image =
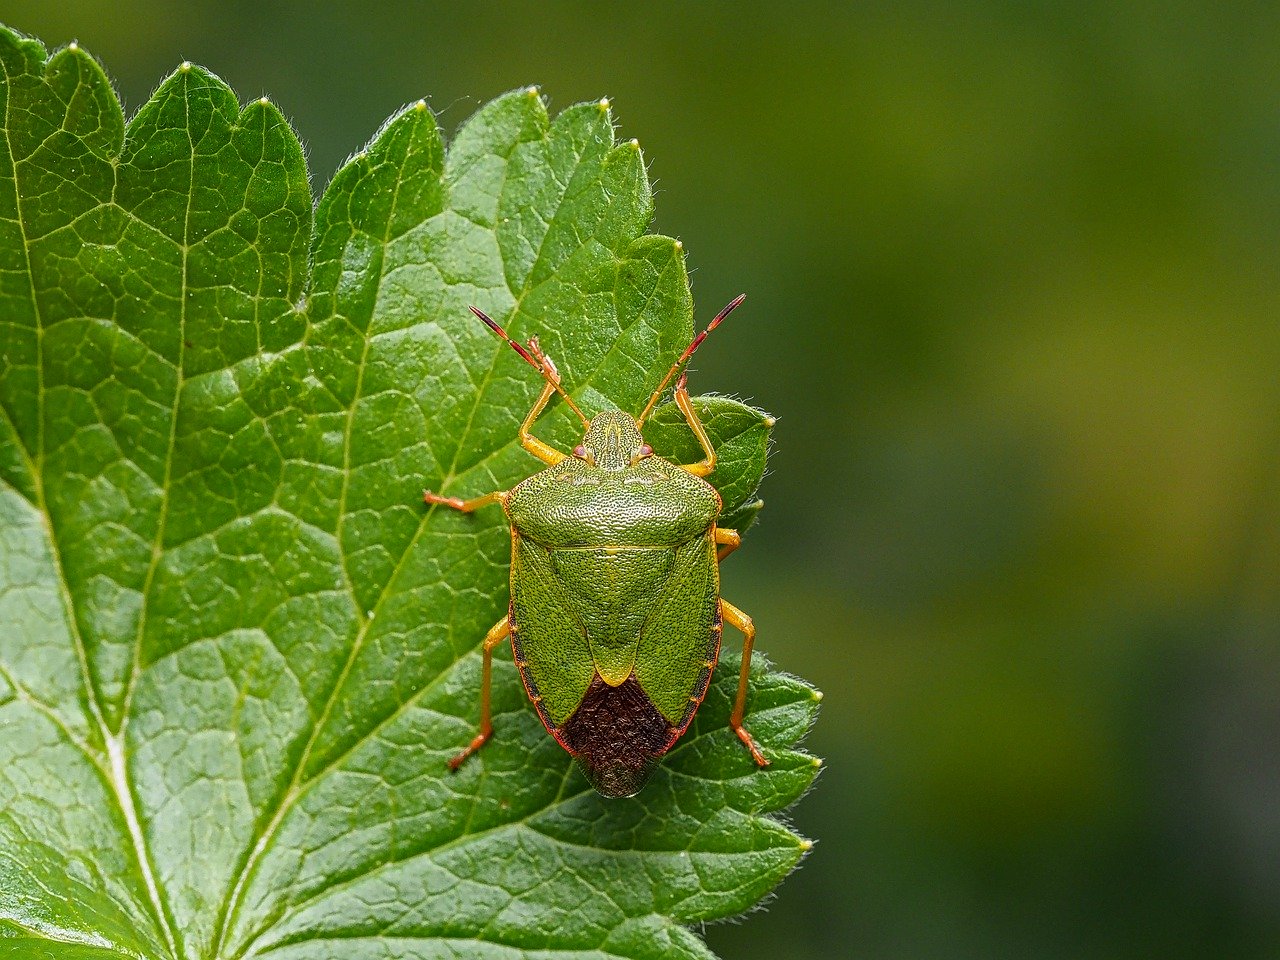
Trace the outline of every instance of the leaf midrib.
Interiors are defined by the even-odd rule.
[[[220,956],[253,871],[289,810],[305,790],[299,787],[319,734],[325,727],[363,645],[371,619],[358,602],[343,538],[351,470],[351,450],[356,412],[363,394],[363,385],[372,338],[369,333],[382,292],[381,281],[375,288],[369,308],[369,318],[363,330],[356,328],[349,317],[343,318],[363,342],[355,387],[348,407],[343,440],[343,476],[333,537],[344,580],[356,617],[357,631],[351,649],[318,717],[290,777],[290,782],[262,832],[255,837],[245,861],[221,902],[215,924],[218,932],[213,944],[213,956]],[[387,220],[377,251],[377,268],[380,280],[384,280],[385,257],[403,178],[397,177]],[[312,325],[308,317],[308,334]]]
[[[368,733],[302,783],[302,779],[316,742],[340,696],[373,622],[408,556],[421,535],[433,511],[424,514],[413,535],[390,572],[368,614],[358,602],[347,564],[348,560],[341,538],[346,513],[345,506],[349,482],[351,442],[355,414],[360,398],[370,347],[375,335],[369,333],[383,287],[380,281],[376,286],[369,309],[370,320],[362,331],[346,319],[363,341],[361,359],[344,429],[344,476],[335,533],[335,543],[352,603],[357,615],[357,632],[342,670],[336,679],[290,778],[290,785],[281,796],[265,828],[255,838],[247,858],[219,911],[218,935],[214,943],[214,956],[219,956],[236,917],[252,874],[288,813],[310,786],[368,739]],[[402,180],[397,178],[390,212],[378,246],[379,281],[385,280],[384,267],[396,202]],[[510,160],[510,152],[504,158],[503,182],[498,194],[499,205],[506,186]],[[380,729],[403,712],[403,704],[373,728]],[[481,404],[482,387],[469,415],[468,431]],[[485,377],[486,385],[497,363],[499,352],[495,349]],[[458,657],[427,686],[449,673],[462,658]],[[465,430],[455,450],[454,467],[467,436]],[[447,177],[448,155],[446,151],[440,174],[443,183]],[[406,703],[415,702],[423,691],[418,691]],[[485,228],[496,232],[496,224]],[[308,334],[312,325],[308,320]]]
[[[181,245],[181,276],[177,354],[173,397],[162,479],[161,500],[151,554],[141,593],[142,601],[129,676],[121,701],[118,734],[108,734],[107,747],[113,774],[121,780],[118,793],[130,831],[134,836],[139,858],[148,888],[159,909],[168,945],[176,958],[181,955],[177,946],[176,921],[170,914],[166,897],[162,897],[149,844],[138,820],[132,782],[128,772],[128,757],[124,749],[134,693],[142,669],[141,656],[154,579],[164,553],[164,543],[171,497],[171,483],[179,414],[185,381],[186,333],[188,318],[188,292],[191,243],[191,218],[194,199],[197,158],[195,141],[191,132],[190,97],[184,88],[184,128],[189,148],[189,174]],[[114,166],[112,203],[119,185],[118,166]],[[183,88],[190,87],[190,73],[183,71]]]
[[[480,841],[502,831],[525,828],[552,842],[573,846],[579,846],[536,828],[532,823],[535,819],[551,813],[592,793],[590,786],[565,796],[564,789],[569,782],[574,768],[573,764],[565,764],[561,785],[554,800],[515,819],[496,824],[483,830],[472,832],[465,828],[449,840],[414,851],[394,860],[380,862],[370,869],[323,888],[292,904],[258,928],[246,941],[246,945],[229,960],[240,960],[253,954],[253,946],[283,920],[298,913],[326,896],[366,880],[380,870],[402,865],[420,857],[434,857],[467,844]],[[668,760],[678,758],[709,734],[700,730],[683,738],[665,755]],[[431,686],[438,685],[447,673],[473,651],[469,651],[433,679]],[[653,852],[621,849],[610,853],[649,853]],[[474,807],[481,801],[480,790],[473,794]],[[500,716],[522,712],[522,708],[495,714]],[[282,943],[267,949],[263,954],[290,944]],[[314,782],[314,777],[303,788]],[[679,849],[667,852],[680,853]]]
[[[213,956],[218,956],[234,922],[250,877],[287,814],[313,785],[450,678],[459,665],[474,652],[474,647],[450,661],[439,673],[334,757],[303,780],[303,774],[317,738],[338,699],[355,658],[403,566],[404,562],[429,526],[437,508],[433,507],[422,516],[413,536],[390,573],[371,610],[372,617],[360,611],[360,628],[346,664],[327,701],[320,720],[315,726],[287,789],[264,831],[255,839],[249,858],[239,874],[224,908],[220,913],[219,934]],[[617,350],[621,335],[633,327],[634,323],[621,329],[619,337],[578,389],[580,393],[591,386]],[[678,257],[674,252],[657,277],[644,305],[635,315],[637,323],[654,299],[663,277]],[[518,446],[518,441],[509,441],[466,468],[469,473]],[[472,410],[472,416],[482,405],[483,384],[489,381],[503,352],[502,344],[498,344]],[[369,344],[376,335],[366,338],[359,377],[363,375]],[[267,931],[263,930],[254,935],[257,939]],[[385,247],[378,252],[380,257],[385,255]],[[571,768],[566,767],[566,782]]]

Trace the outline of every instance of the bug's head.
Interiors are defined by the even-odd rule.
[[[605,470],[616,471],[625,469],[652,455],[652,449],[644,442],[636,421],[632,416],[622,411],[610,410],[597,414],[591,421],[582,442],[574,450],[574,455],[590,464]]]
[[[469,308],[496,335],[507,343],[528,363],[540,372],[547,384],[542,402],[548,399],[552,390],[559,394],[567,405],[581,420],[586,431],[582,442],[574,450],[575,456],[605,470],[623,470],[652,455],[653,451],[643,440],[641,429],[673,377],[689,360],[704,340],[746,298],[744,293],[735,298],[715,316],[708,326],[696,336],[670,368],[637,418],[619,410],[604,411],[589,420],[562,386],[559,373],[551,359],[540,349],[536,336],[523,346],[510,337],[503,328],[474,305]],[[683,390],[684,378],[677,385],[677,392]]]

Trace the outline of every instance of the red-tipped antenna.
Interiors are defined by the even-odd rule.
[[[704,330],[698,333],[664,377],[637,420],[637,427],[642,426],[661,396],[667,385],[676,373],[692,356],[708,335],[712,331],[734,310],[745,300],[747,294],[740,294],[728,303],[715,317]]]
[[[474,306],[468,308],[497,335],[515,350],[525,361],[538,370],[547,382],[553,386],[573,412],[579,417],[585,427],[589,427],[589,420],[561,386],[559,373],[550,357],[542,352],[535,337],[529,341],[527,348],[510,337],[502,327],[481,310]]]

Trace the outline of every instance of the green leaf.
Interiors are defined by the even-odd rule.
[[[128,123],[99,65],[74,46],[47,59],[43,46],[0,28],[0,411],[0,958],[321,958],[708,957],[687,926],[749,909],[798,863],[809,844],[767,814],[791,804],[812,782],[817,762],[792,747],[812,722],[818,696],[805,684],[755,665],[748,724],[774,762],[758,771],[726,725],[738,661],[729,648],[698,719],[639,798],[609,802],[593,793],[528,705],[507,652],[495,662],[495,739],[455,776],[444,767],[478,723],[479,641],[506,606],[508,541],[499,510],[467,515],[422,506],[422,487],[468,495],[510,486],[539,466],[516,443],[516,428],[540,387],[536,376],[466,312],[475,303],[521,338],[537,335],[581,406],[637,410],[693,331],[684,256],[672,239],[647,234],[652,196],[638,148],[616,142],[606,104],[581,104],[549,120],[536,90],[516,91],[482,108],[445,148],[433,117],[420,102],[401,112],[337,174],[313,212],[302,149],[278,110],[264,99],[243,107],[217,77],[184,63]],[[700,399],[722,456],[714,479],[732,510],[750,509],[772,421],[730,400]],[[651,441],[661,454],[700,457],[669,409],[654,415]],[[581,427],[556,403],[537,428],[547,441],[572,446]]]
[[[764,502],[752,499],[763,478],[773,418],[762,411],[725,397],[706,396],[694,399],[694,406],[705,428],[716,439],[717,466],[707,478],[720,492],[723,502],[723,511],[719,525],[744,532],[754,521]],[[676,462],[691,463],[701,460],[703,453],[677,406],[671,403],[658,408],[646,426],[645,436],[655,449]]]

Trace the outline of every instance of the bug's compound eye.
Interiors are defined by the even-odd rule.
[[[634,454],[631,459],[630,464],[633,467],[646,458],[653,455],[653,449],[647,444],[642,444],[636,449]]]
[[[585,461],[592,466],[595,462],[593,452],[582,444],[578,444],[573,451],[574,456]]]

